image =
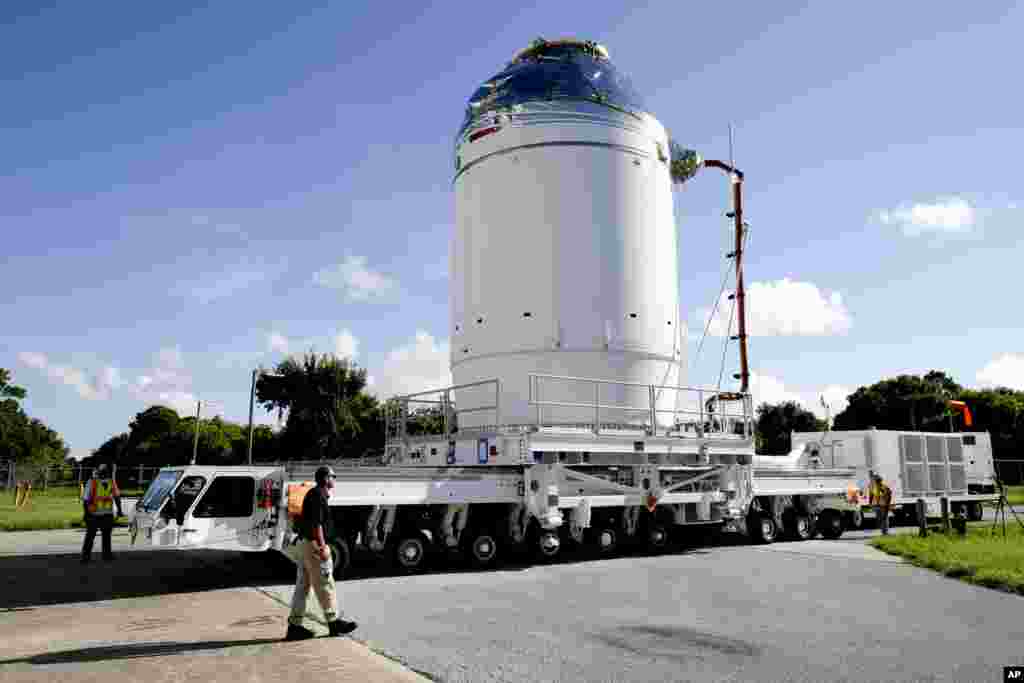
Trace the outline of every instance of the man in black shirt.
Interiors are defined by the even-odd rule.
[[[335,636],[348,633],[356,629],[357,623],[339,619],[333,571],[332,551],[327,541],[334,537],[332,518],[328,502],[334,483],[335,475],[329,467],[324,466],[317,469],[315,475],[316,487],[308,491],[304,497],[298,528],[300,534],[297,579],[292,601],[286,640],[296,640],[314,637],[314,632],[302,626],[310,587],[314,589],[328,624],[330,635]]]

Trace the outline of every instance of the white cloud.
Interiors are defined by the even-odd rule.
[[[354,359],[358,354],[358,348],[359,342],[349,330],[343,330],[334,337],[334,346],[335,354],[340,357]]]
[[[18,354],[18,358],[21,363],[31,368],[42,370],[46,368],[48,364],[47,358],[44,354],[36,352],[22,352]]]
[[[992,387],[1000,386],[1018,390],[1024,390],[1024,354],[1014,353],[1005,353],[995,358],[988,363],[977,373],[976,377],[979,383]]]
[[[966,200],[959,197],[942,198],[932,203],[918,203],[889,210],[878,211],[877,218],[882,224],[900,227],[905,235],[914,237],[927,233],[953,234],[970,232],[977,223],[977,210]]]
[[[323,337],[313,337],[302,339],[292,339],[277,331],[272,331],[267,338],[268,351],[287,355],[309,350],[328,349],[336,355],[343,358],[355,359],[358,355],[359,340],[347,329],[343,329],[339,332],[330,334]]]
[[[188,415],[194,411],[197,399],[192,390],[192,376],[186,369],[181,351],[176,347],[160,349],[154,356],[154,366],[139,376],[131,387],[131,392],[136,399],[147,403],[166,406],[175,410],[180,414]]]
[[[274,352],[285,354],[287,355],[289,351],[289,340],[283,335],[277,332],[271,332],[268,338],[268,350]]]
[[[313,280],[321,286],[342,291],[349,302],[364,302],[374,300],[387,300],[398,292],[398,284],[395,279],[367,267],[367,258],[358,256],[348,255],[343,263],[330,268],[322,269],[314,274]]]
[[[452,382],[449,364],[449,342],[439,341],[425,331],[417,331],[413,340],[405,345],[389,352],[383,362],[377,367],[368,387],[371,392],[381,399],[386,399],[396,395],[412,393],[451,386]]]
[[[795,281],[786,278],[772,282],[756,282],[750,285],[746,292],[747,334],[751,336],[820,336],[846,333],[852,327],[852,319],[838,292],[825,293],[812,283]],[[715,336],[725,336],[729,327],[730,313],[733,309],[734,302],[729,300],[727,293],[723,293],[716,312],[707,332]],[[701,308],[697,313],[703,320],[701,330],[707,324],[710,311]],[[736,330],[738,324],[734,313],[732,323],[732,335]]]
[[[81,369],[66,365],[53,364],[45,354],[36,352],[20,352],[18,356],[19,361],[28,367],[44,372],[52,382],[58,382],[74,388],[81,398],[88,400],[106,400],[110,398],[113,390],[121,385],[117,368],[109,366],[102,369],[99,374],[90,379]]]
[[[830,410],[832,419],[847,406],[847,396],[852,393],[851,389],[838,385],[830,385],[817,389],[796,389],[786,386],[783,381],[773,376],[752,372],[750,382],[750,390],[754,400],[755,408],[762,403],[776,404],[789,401],[795,402],[824,420],[825,410],[821,403],[822,397]]]

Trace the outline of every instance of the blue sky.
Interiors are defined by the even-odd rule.
[[[745,206],[751,230],[746,276],[750,292],[754,388],[765,401],[796,397],[812,407],[821,393],[838,409],[845,392],[893,373],[945,369],[967,385],[1004,384],[1024,389],[1024,342],[1009,287],[1019,262],[1023,198],[1017,165],[1024,149],[1021,94],[1012,74],[1023,57],[1024,11],[1010,3],[752,3],[748,5],[663,3],[613,9],[602,3],[439,4],[414,11],[383,3],[180,3],[107,5],[6,2],[0,13],[0,228],[5,252],[0,277],[0,361],[30,393],[24,407],[60,431],[78,456],[97,446],[153,401],[185,409],[199,396],[228,418],[245,420],[250,368],[308,348],[354,354],[382,393],[434,387],[447,373],[447,253],[453,210],[451,145],[469,94],[534,37],[573,35],[601,41],[676,139],[710,157],[728,156],[728,123],[735,125],[736,162],[747,174]],[[677,192],[682,302],[694,348],[717,292],[729,235],[727,182],[709,171]],[[711,336],[693,365],[689,383],[715,383],[723,339]]]

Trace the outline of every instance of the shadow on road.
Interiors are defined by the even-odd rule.
[[[196,651],[276,643],[282,642],[281,639],[255,639],[251,640],[217,641],[150,643],[143,643],[94,647],[41,654],[17,659],[0,660],[0,666],[26,663],[34,665],[67,664],[84,663],[179,654]]]
[[[104,562],[96,558],[89,565],[81,565],[77,553],[0,556],[0,613],[26,610],[32,607],[217,590],[244,587],[264,587],[292,583],[295,579],[295,565],[277,552],[255,553],[209,550],[139,550],[116,554],[113,562]],[[404,571],[361,552],[345,577],[349,581],[406,575]],[[438,556],[421,574],[480,573],[464,564]],[[496,567],[482,571],[523,571],[539,565],[524,556],[506,556]],[[568,550],[549,564],[560,565],[602,561],[607,558],[588,556]],[[714,551],[713,547],[698,547],[692,544],[685,544],[665,554],[672,555],[703,555]]]
[[[259,553],[246,553],[204,550],[186,552],[136,551],[118,554],[113,562],[94,561],[87,565],[80,565],[78,554],[7,556],[0,557],[0,611],[22,611],[28,607],[214,590],[253,585],[276,585],[294,580],[294,566],[282,557]]]

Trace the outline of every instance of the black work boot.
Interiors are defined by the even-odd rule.
[[[356,622],[343,620],[344,619],[336,619],[328,623],[329,631],[329,636],[336,636],[343,635],[353,632],[357,627]]]
[[[316,637],[314,632],[300,625],[289,624],[287,630],[285,638],[286,641],[302,640]]]

